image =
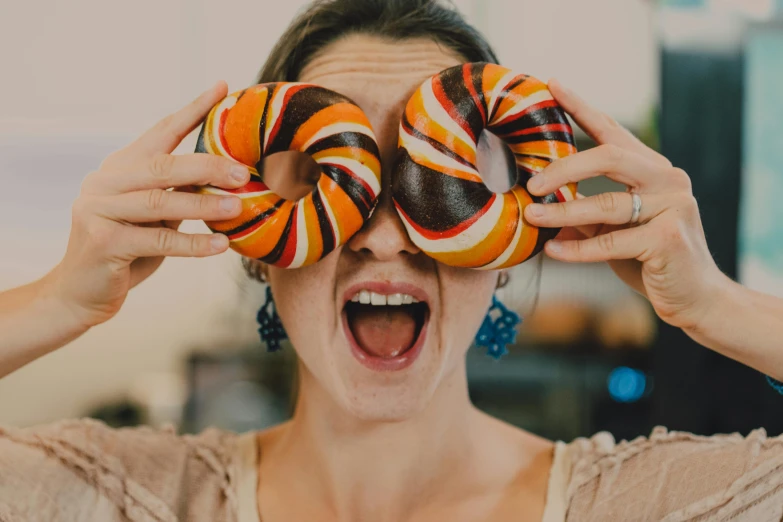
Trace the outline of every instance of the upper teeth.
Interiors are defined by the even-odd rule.
[[[419,300],[408,294],[397,293],[386,295],[366,290],[361,290],[354,295],[351,299],[352,302],[358,302],[364,304],[369,304],[377,306],[396,305],[410,304],[419,302]]]

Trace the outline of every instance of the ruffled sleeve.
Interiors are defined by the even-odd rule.
[[[779,522],[783,517],[783,437],[768,438],[763,429],[753,431],[746,437],[737,434],[706,437],[680,432],[671,432],[659,427],[648,437],[616,443],[609,433],[601,433],[589,439],[578,439],[572,443],[572,471],[567,491],[569,505],[566,519],[575,521],[636,520],[692,521],[745,520],[756,522]]]
[[[93,419],[61,422],[27,429],[0,428],[0,518],[3,522],[129,521],[137,522],[226,521],[235,520],[236,508],[230,453],[235,436],[211,429],[197,436],[178,436],[173,431],[144,428],[115,430]]]

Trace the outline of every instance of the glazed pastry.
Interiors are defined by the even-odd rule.
[[[259,85],[231,94],[213,108],[201,128],[196,151],[229,157],[251,168],[251,181],[240,189],[228,190],[210,186],[196,187],[197,192],[213,194],[233,194],[241,197],[243,210],[240,216],[231,220],[206,223],[212,231],[227,234],[231,248],[243,255],[280,267],[295,268],[315,263],[344,243],[361,228],[375,206],[380,190],[380,160],[377,142],[366,115],[355,103],[338,93],[313,85],[298,83],[270,83]],[[259,174],[264,156],[291,150],[309,154],[321,168],[321,175],[313,191],[297,201],[289,201],[275,194],[263,181]]]
[[[531,196],[525,188],[530,177],[539,173],[553,161],[577,152],[572,130],[563,110],[555,101],[543,82],[494,64],[472,63],[449,68],[423,83],[408,102],[400,126],[399,145],[392,182],[392,195],[395,205],[412,241],[429,256],[448,265],[481,269],[501,269],[522,263],[539,252],[547,240],[556,236],[559,229],[542,229],[528,224],[523,217],[524,208],[531,202],[548,203],[574,199],[577,185],[571,184],[546,197]],[[502,139],[514,153],[517,169],[517,183],[505,194],[495,194],[485,185],[477,168],[477,146],[481,133],[485,129]]]

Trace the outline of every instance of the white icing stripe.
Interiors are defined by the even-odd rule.
[[[404,148],[408,150],[413,159],[418,163],[416,156],[422,157],[426,158],[432,162],[449,169],[465,172],[476,176],[476,182],[481,180],[478,171],[460,163],[436,149],[429,143],[410,135],[406,130],[400,136]]]
[[[339,156],[320,157],[317,163],[328,163],[341,166],[355,175],[367,184],[373,192],[372,196],[376,196],[380,193],[381,187],[373,171],[368,167],[359,161]]]
[[[561,194],[565,201],[571,201],[575,199],[568,187],[561,187],[557,192]]]
[[[551,94],[547,89],[544,89],[524,98],[524,101],[521,101],[511,107],[511,108],[501,115],[496,115],[493,122],[489,123],[492,125],[502,125],[504,120],[525,110],[534,105],[545,101],[549,101],[554,99]]]
[[[334,231],[335,241],[335,248],[341,245],[342,239],[340,236],[340,230],[337,224],[337,220],[327,198],[323,192],[320,186],[318,186],[319,193],[327,215],[331,224],[332,230]]]
[[[251,192],[236,193],[213,186],[209,185],[199,187],[199,193],[226,196],[233,196],[238,197],[241,199],[256,198],[274,194],[274,192],[270,190]]]
[[[234,193],[231,194],[238,197],[241,199],[245,199],[261,197],[272,195],[277,195],[273,191],[269,190],[254,192]]]
[[[516,249],[520,239],[523,227],[526,226],[521,218],[521,212],[517,221],[514,235],[510,244],[502,254],[492,262],[481,268],[486,269],[494,269],[499,267],[506,263]]]
[[[437,99],[432,88],[432,80],[430,79],[423,85],[421,90],[425,111],[430,118],[441,125],[448,131],[463,141],[469,146],[473,146],[475,151],[475,144],[472,138],[465,130],[456,123]]]
[[[304,206],[301,202],[297,205],[296,214],[296,226],[297,234],[295,255],[289,266],[291,268],[299,268],[304,262],[308,253],[309,241],[305,219]]]
[[[214,110],[211,128],[211,137],[208,149],[208,152],[226,157],[230,157],[229,153],[223,147],[220,135],[220,123],[223,113],[229,110],[236,104],[237,98],[233,96],[228,96],[219,104],[218,108]]]
[[[268,146],[270,133],[275,126],[278,118],[282,116],[282,107],[288,90],[295,86],[300,85],[295,83],[284,83],[282,86],[278,87],[269,105],[265,131],[262,155],[265,154]]]
[[[337,122],[323,127],[316,132],[302,147],[300,151],[304,152],[312,145],[321,139],[344,132],[352,132],[366,135],[370,137],[373,141],[377,141],[373,132],[372,129],[363,124],[351,122]]]
[[[489,93],[488,115],[491,115],[500,99],[500,94],[516,76],[520,76],[512,71],[508,71],[495,85],[495,86]]]
[[[497,197],[485,214],[464,231],[453,237],[441,239],[427,239],[417,232],[407,219],[402,218],[411,239],[418,247],[427,252],[440,253],[457,252],[471,249],[484,240],[491,231],[496,227],[502,213],[504,202],[502,197]]]

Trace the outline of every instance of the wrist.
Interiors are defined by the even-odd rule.
[[[743,291],[743,287],[718,270],[715,275],[711,277],[700,301],[702,303],[695,317],[691,327],[684,329],[686,333],[703,344],[711,345],[714,337],[726,324],[727,318],[736,313],[740,297],[737,293]]]
[[[76,337],[90,329],[92,325],[85,321],[77,306],[69,300],[62,292],[59,277],[59,264],[44,277],[34,283],[36,287],[36,307],[44,316],[56,320],[64,335]]]

